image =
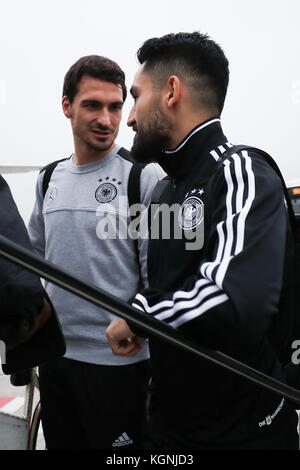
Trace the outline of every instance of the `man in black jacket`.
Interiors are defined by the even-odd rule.
[[[222,155],[231,145],[223,133],[220,121],[229,78],[228,62],[221,48],[207,36],[196,32],[173,34],[146,41],[138,52],[140,67],[131,90],[135,102],[127,122],[136,133],[132,151],[137,160],[147,161],[154,156],[171,178],[158,202],[170,207],[176,203],[179,209],[175,217],[174,233],[166,240],[161,229],[159,239],[150,239],[148,255],[149,287],[136,296],[132,305],[189,335],[200,344],[223,352],[280,380],[284,380],[281,365],[269,342],[267,331],[278,310],[284,263],[286,224],[284,199],[279,178],[263,159],[254,153],[242,151],[222,160]],[[230,372],[150,337],[150,349],[153,368],[153,378],[164,428],[165,448],[197,450],[204,449],[298,449],[297,417],[292,405],[282,398]],[[123,319],[117,319],[108,328],[107,337],[115,354],[134,354],[136,346],[133,341],[125,341],[135,335]],[[182,236],[174,237],[179,226]]]
[[[63,354],[65,349],[65,345],[62,333],[54,311],[38,276],[14,263],[0,257],[0,340],[5,346],[5,352],[1,346],[1,360],[4,373],[9,374],[34,367],[45,361]],[[7,183],[0,174],[0,234],[25,248],[32,250],[27,230],[16,206]]]

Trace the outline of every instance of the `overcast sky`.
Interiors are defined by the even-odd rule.
[[[146,39],[172,32],[197,30],[208,34],[222,46],[230,62],[230,83],[222,119],[224,132],[231,143],[244,143],[262,147],[273,155],[281,168],[287,181],[300,177],[299,131],[300,127],[300,0],[172,0],[131,1],[71,0],[1,0],[0,7],[0,164],[45,164],[71,154],[73,147],[70,123],[61,112],[61,92],[64,75],[70,66],[81,56],[91,54],[105,55],[118,62],[125,71],[129,88],[137,68],[136,51]],[[36,174],[5,176],[10,185],[23,217],[27,222],[33,203]],[[133,132],[125,125],[132,102],[130,96],[125,104],[118,142],[127,148],[131,147]]]

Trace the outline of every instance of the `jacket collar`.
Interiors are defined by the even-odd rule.
[[[213,118],[201,123],[190,131],[190,132],[175,149],[162,151],[159,161],[159,163],[166,172],[169,175],[176,178],[181,178],[194,171],[196,166],[201,165],[202,170],[205,170],[206,165],[216,161],[216,159],[212,157],[215,148],[227,142],[221,127],[220,118]]]

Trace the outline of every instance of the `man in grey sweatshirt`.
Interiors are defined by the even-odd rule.
[[[58,162],[52,173],[47,188],[44,181],[47,166],[41,171],[37,182],[35,206],[29,224],[29,231],[33,247],[48,260],[74,274],[126,301],[136,294],[140,280],[147,286],[147,269],[146,265],[147,239],[140,237],[136,245],[126,229],[130,223],[128,208],[128,184],[133,184],[129,178],[134,163],[129,153],[115,143],[122,114],[122,107],[126,97],[125,74],[115,62],[100,56],[88,56],[80,59],[67,72],[64,82],[62,105],[64,114],[71,121],[75,151],[70,158]],[[45,288],[54,305],[62,326],[67,348],[65,356],[40,366],[40,387],[43,426],[47,449],[127,449],[138,446],[145,412],[145,400],[149,375],[149,355],[147,342],[138,338],[133,339],[139,350],[138,354],[124,358],[113,356],[105,335],[105,330],[113,318],[111,314],[48,282]],[[149,205],[154,186],[165,174],[158,165],[150,164],[143,168],[140,175],[140,200],[145,208]]]

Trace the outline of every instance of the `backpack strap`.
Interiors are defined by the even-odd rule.
[[[145,165],[135,162],[131,155],[129,151],[122,147],[116,153],[126,160],[130,161],[132,163],[132,167],[129,174],[127,190],[129,208],[134,205],[141,203],[140,184],[140,179],[141,173]],[[134,242],[136,249],[138,255],[138,240],[134,238]],[[135,218],[135,216],[130,214],[131,220],[132,222]]]
[[[128,198],[129,206],[134,206],[132,205],[137,204],[141,203],[140,184],[140,179],[141,173],[144,167],[143,165],[134,162],[130,172],[128,182]]]
[[[131,155],[129,151],[122,147],[116,152],[123,158],[129,161],[133,164],[129,176],[127,190],[129,207],[133,206],[133,205],[141,203],[140,186],[140,179],[141,173],[145,165],[135,162]],[[134,216],[131,216],[131,220],[133,220]]]
[[[68,159],[69,158],[64,158],[53,162],[49,164],[45,167],[41,169],[40,173],[44,171],[45,169],[45,172],[43,177],[42,188],[42,192],[43,198],[44,200],[47,191],[52,174],[55,168],[58,164],[59,163]]]
[[[159,204],[161,199],[161,197],[167,187],[170,183],[171,178],[168,176],[167,176],[162,179],[163,180],[158,181],[153,191],[151,200],[151,204]]]
[[[132,206],[136,205],[141,203],[140,186],[140,178],[143,167],[141,164],[133,163],[129,176],[128,181],[128,201],[131,221],[136,220],[136,214],[132,214],[130,210]],[[137,256],[139,256],[138,243],[138,238],[134,237],[133,240]],[[136,226],[136,233],[138,232],[139,226],[139,222]],[[141,212],[139,211],[138,219],[140,220],[141,216]]]
[[[280,170],[277,164],[274,160],[269,154],[262,150],[258,148],[250,146],[244,145],[235,145],[226,150],[222,155],[222,160],[226,159],[234,153],[245,151],[249,151],[261,155],[265,160],[277,174],[281,181],[284,194],[289,216],[289,218],[293,233],[295,232],[297,225],[296,217],[294,212],[290,198],[284,179]]]
[[[142,171],[145,165],[135,162],[131,155],[129,151],[122,147],[118,150],[117,154],[126,160],[132,162],[132,167],[129,174],[127,190],[129,210],[133,206],[137,204],[141,204],[140,179]],[[139,261],[139,256],[138,237],[132,237],[137,258]],[[140,263],[138,262],[140,274],[139,291],[143,287]],[[134,214],[130,212],[130,216],[131,222],[136,219],[136,213]],[[139,227],[139,222],[136,226],[135,234],[137,234]],[[141,212],[139,212],[138,219],[140,220],[141,216]],[[131,235],[134,235],[133,231]]]

